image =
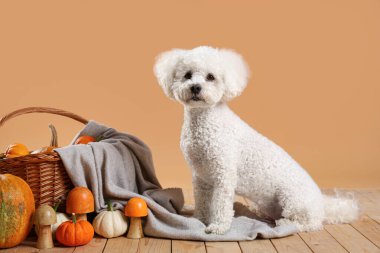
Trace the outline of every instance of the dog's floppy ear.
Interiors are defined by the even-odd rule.
[[[249,74],[249,69],[242,56],[235,52],[230,50],[225,49],[221,49],[219,52],[221,57],[224,64],[224,76],[225,90],[223,98],[224,101],[228,101],[242,93],[247,84],[250,73]]]
[[[167,96],[171,98],[173,98],[173,94],[170,87],[173,81],[173,80],[175,73],[175,69],[178,62],[185,50],[178,49],[174,49],[169,51],[168,51],[161,54],[156,58],[156,62],[154,68],[154,72],[159,84],[162,88]]]

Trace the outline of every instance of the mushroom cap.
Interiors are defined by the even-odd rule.
[[[45,205],[41,205],[36,211],[34,215],[34,224],[37,225],[51,225],[56,223],[57,221],[56,213],[54,209],[48,205],[44,204]]]
[[[70,191],[67,197],[66,202],[66,212],[69,213],[73,213],[82,214],[89,213],[94,211],[94,198],[92,193],[88,188],[84,187],[76,187]]]
[[[124,210],[125,215],[129,217],[144,217],[148,215],[148,208],[146,203],[143,199],[136,197],[132,198],[127,202],[127,204]]]

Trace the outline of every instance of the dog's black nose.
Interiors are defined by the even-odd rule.
[[[194,84],[196,85],[191,86],[190,91],[191,89],[192,94],[197,95],[199,94],[202,88],[201,87],[199,84]]]

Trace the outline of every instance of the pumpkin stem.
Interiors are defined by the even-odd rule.
[[[75,213],[72,213],[72,222],[75,224],[77,220],[76,217]]]
[[[56,129],[53,124],[49,124],[49,127],[51,131],[52,137],[51,135],[51,139],[50,146],[53,147],[58,147],[58,140],[57,133]]]
[[[61,199],[60,198],[56,204],[55,204],[53,208],[56,213],[58,209],[58,207],[59,207],[61,203]]]
[[[109,200],[107,203],[107,207],[108,211],[114,211],[112,204]]]

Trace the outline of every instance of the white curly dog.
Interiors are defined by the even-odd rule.
[[[256,131],[243,121],[228,107],[227,102],[242,93],[247,83],[249,71],[242,57],[233,51],[203,46],[188,50],[175,49],[164,53],[159,56],[155,65],[154,71],[160,85],[168,97],[176,100],[184,105],[184,121],[181,138],[181,148],[188,163],[192,169],[195,204],[194,216],[207,225],[205,233],[223,234],[229,230],[234,213],[233,206],[235,193],[248,198],[253,202],[252,209],[262,216],[274,220],[277,225],[286,224],[295,224],[300,231],[320,230],[324,223],[350,222],[358,217],[358,207],[354,198],[323,195],[319,188],[307,172],[280,147]]]

